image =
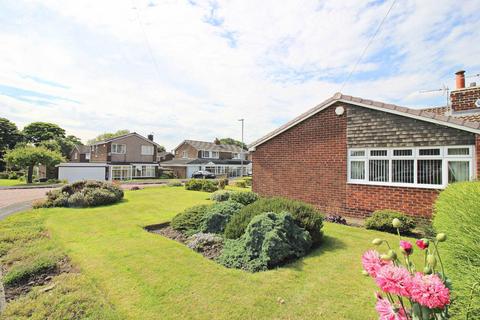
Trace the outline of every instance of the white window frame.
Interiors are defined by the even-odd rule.
[[[154,154],[154,146],[148,145],[142,145],[141,148],[141,155],[145,155],[150,156]]]
[[[112,143],[111,149],[111,153],[114,154],[126,154],[126,144],[120,144]],[[121,147],[119,152],[119,150],[118,150],[119,146]]]
[[[469,179],[474,180],[476,176],[475,150],[475,146],[471,145],[460,145],[456,146],[433,146],[411,147],[379,148],[349,148],[347,151],[347,182],[350,184],[358,184],[401,187],[408,187],[434,189],[444,189],[448,184],[448,163],[451,161],[467,161],[469,164]],[[417,182],[418,160],[442,160],[442,184],[420,184]],[[414,183],[392,182],[392,174],[393,160],[414,160]],[[377,160],[380,159],[389,160],[389,181],[385,182],[369,181],[369,160]],[[364,179],[351,179],[351,161],[364,161],[365,165]],[[469,155],[448,155],[448,150],[453,148],[469,148]],[[421,149],[440,149],[440,155],[420,155]],[[394,156],[394,150],[405,150],[412,149],[412,155],[402,156]],[[371,156],[370,153],[373,150],[387,150],[387,156]],[[364,156],[352,156],[353,151],[364,151]]]
[[[88,160],[90,160],[91,156],[91,154],[90,153],[86,153],[85,155],[85,159]]]
[[[219,151],[201,150],[201,157],[207,159],[219,159]]]
[[[188,159],[188,151],[184,150],[182,152],[182,158],[184,159]]]
[[[133,172],[132,174],[133,169],[131,165],[112,165],[110,168],[110,179],[113,180],[131,180]],[[114,177],[113,172],[115,170],[120,170],[120,176],[118,177]],[[124,170],[128,171],[127,172],[127,174],[123,176]]]
[[[155,177],[155,171],[156,165],[142,164],[133,164],[132,173],[132,177],[135,178],[150,178]],[[140,169],[140,173],[138,176],[137,173],[137,169]]]

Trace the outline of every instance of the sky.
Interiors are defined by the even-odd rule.
[[[21,128],[32,121],[46,121],[56,123],[85,142],[101,133],[125,129],[145,135],[153,132],[156,142],[170,150],[185,139],[213,141],[215,137],[231,137],[241,140],[241,118],[245,119],[245,142],[251,142],[338,92],[416,108],[445,105],[447,96],[442,92],[421,93],[420,91],[447,87],[454,88],[454,72],[464,68],[468,75],[480,74],[480,0],[398,0],[351,77],[346,81],[375,31],[391,5],[393,1],[328,0],[324,1],[262,0],[201,1],[193,0],[122,0],[42,1],[0,0],[0,117],[7,117]],[[467,77],[467,83],[480,80]]]

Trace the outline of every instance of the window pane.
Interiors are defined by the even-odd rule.
[[[365,155],[365,151],[363,150],[355,150],[351,151],[350,155],[353,157],[364,157]]]
[[[371,150],[370,153],[371,156],[387,156],[387,150]]]
[[[414,183],[414,160],[392,160],[392,182],[407,183]]]
[[[413,150],[411,149],[404,149],[400,150],[394,150],[393,153],[394,156],[412,156],[413,154]]]
[[[417,180],[418,184],[422,184],[441,185],[442,183],[442,160],[418,160],[417,171]]]
[[[364,180],[365,178],[365,162],[363,161],[351,161],[350,164],[351,169],[350,178],[353,179],[360,180]]]
[[[389,160],[370,160],[369,163],[369,181],[384,182],[388,182],[389,180]]]
[[[451,183],[464,181],[468,181],[470,176],[469,167],[469,162],[467,161],[449,161],[448,164],[448,182]]]
[[[433,149],[420,149],[419,151],[419,155],[422,156],[436,155],[440,155],[440,150],[439,148],[435,148]]]
[[[448,155],[469,155],[469,148],[449,148],[448,151]]]

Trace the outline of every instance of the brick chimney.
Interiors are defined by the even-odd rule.
[[[455,73],[456,77],[456,88],[450,92],[450,97],[452,110],[453,112],[466,111],[471,111],[475,110],[480,111],[480,108],[476,106],[476,101],[480,99],[480,86],[477,86],[475,82],[466,87],[465,84],[465,71],[462,70]]]

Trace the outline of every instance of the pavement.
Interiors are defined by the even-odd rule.
[[[0,190],[0,220],[16,212],[27,210],[31,208],[32,203],[36,200],[44,198],[47,192],[54,188],[29,188],[27,189],[4,189]]]

